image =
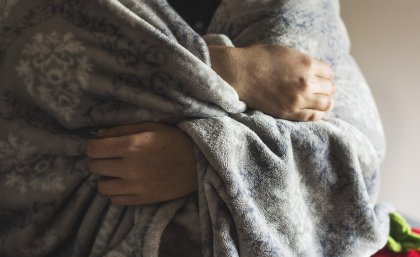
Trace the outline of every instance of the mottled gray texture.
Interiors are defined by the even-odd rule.
[[[376,205],[379,181],[379,166],[385,151],[382,127],[372,96],[359,70],[349,54],[349,42],[339,15],[338,0],[225,0],[216,13],[209,30],[213,35],[206,38],[215,43],[241,46],[256,43],[280,44],[290,46],[329,62],[335,68],[337,89],[336,109],[322,121],[305,123],[275,119],[260,112],[246,109],[234,90],[211,69],[207,45],[163,0],[90,0],[18,0],[8,1],[0,0],[0,199],[0,257],[70,256],[147,257],[179,256],[185,250],[193,256],[214,256],[269,257],[273,256],[368,257],[384,245],[388,232],[388,206]],[[96,178],[87,171],[83,147],[91,129],[144,121],[161,121],[177,125],[191,136],[197,145],[199,192],[181,199],[151,206],[123,207],[114,206],[96,191]]]

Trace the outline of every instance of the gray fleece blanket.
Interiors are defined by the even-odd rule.
[[[169,256],[240,257],[308,256],[361,257],[371,255],[385,244],[388,231],[388,206],[375,204],[379,181],[379,166],[384,154],[383,131],[372,96],[359,70],[349,54],[349,41],[339,15],[338,0],[225,0],[217,10],[205,41],[190,28],[164,0],[0,0],[0,257],[72,256],[145,257]],[[197,147],[198,192],[177,200],[155,205],[128,207],[114,206],[96,191],[97,178],[87,171],[84,144],[94,129],[144,121],[158,121],[176,125],[190,135]],[[295,122],[273,118],[258,111],[247,109],[234,90],[211,69],[207,44],[219,44],[243,46],[257,43],[276,44],[292,47],[330,63],[335,68],[337,89],[335,110],[324,119],[316,122]]]

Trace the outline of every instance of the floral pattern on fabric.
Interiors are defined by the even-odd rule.
[[[37,148],[26,141],[19,140],[16,136],[10,134],[7,141],[0,141],[0,161],[2,164],[0,167],[0,174],[6,174],[4,182],[7,187],[15,189],[21,193],[27,193],[28,191],[55,192],[64,191],[64,183],[63,179],[58,172],[50,172],[53,166],[58,164],[55,162],[51,162],[52,158],[37,154]]]
[[[30,94],[37,97],[53,110],[66,120],[69,121],[74,114],[74,110],[80,103],[80,89],[84,88],[88,85],[89,77],[92,67],[86,56],[81,55],[85,49],[79,41],[75,40],[73,34],[69,33],[62,35],[53,30],[50,34],[46,35],[37,32],[33,38],[33,42],[27,45],[23,51],[23,55],[27,58],[21,59],[16,69],[20,77],[22,77],[25,85]]]

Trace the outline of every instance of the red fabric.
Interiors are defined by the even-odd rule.
[[[404,253],[395,253],[385,248],[378,252],[374,255],[371,257],[420,257],[420,251],[414,250],[409,251]],[[412,228],[412,231],[415,233],[420,234],[420,228]]]
[[[386,249],[382,249],[382,250],[378,252],[374,255],[371,257],[420,257],[420,251],[416,251],[416,250],[409,251],[405,253],[396,253],[389,251],[391,250]]]

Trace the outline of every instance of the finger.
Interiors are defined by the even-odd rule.
[[[334,82],[330,80],[318,77],[314,77],[316,78],[311,79],[310,84],[310,89],[311,93],[315,94],[319,94],[329,96],[335,94],[336,90],[336,86]]]
[[[111,196],[128,195],[133,194],[132,189],[129,183],[125,180],[118,178],[102,178],[98,181],[97,186],[97,188],[100,193],[106,196],[111,197]]]
[[[118,126],[112,128],[104,129],[99,130],[96,135],[101,138],[108,137],[120,137],[122,136],[135,134],[153,130],[156,126],[157,125],[152,122],[142,122],[144,123],[139,123],[135,124]]]
[[[130,138],[124,137],[111,137],[113,138],[108,138],[94,139],[88,140],[85,146],[85,152],[88,157],[96,159],[101,158],[119,158],[123,157],[126,152],[127,146],[130,142],[129,143]]]
[[[126,171],[129,167],[126,167],[125,162],[121,159],[91,159],[90,158],[88,167],[89,171],[95,174],[102,176],[110,177],[121,178],[125,177]]]
[[[331,79],[330,80],[334,78],[334,73],[333,69],[329,65],[322,61],[315,59],[314,58],[313,64],[313,68],[316,76],[327,79]]]
[[[330,110],[332,109],[334,104],[334,100],[332,97],[318,94],[312,94],[312,96],[308,99],[307,99],[305,108],[303,109],[311,109],[313,110],[325,112]]]

